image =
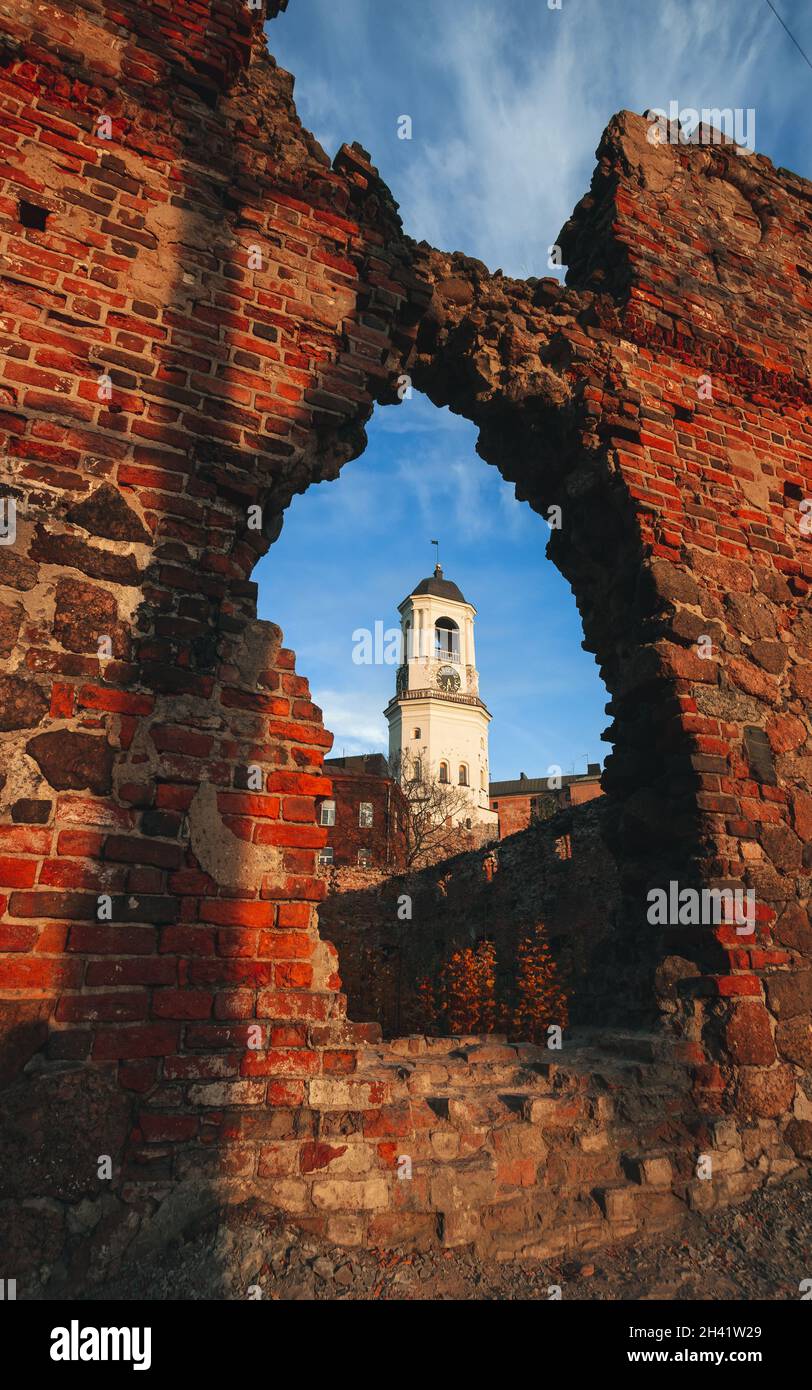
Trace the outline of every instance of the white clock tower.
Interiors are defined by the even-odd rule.
[[[458,792],[464,788],[464,805],[453,817],[462,826],[498,825],[498,815],[489,808],[488,727],[492,717],[479,697],[474,642],[475,607],[467,602],[457,585],[446,579],[438,562],[432,577],[421,580],[400,606],[404,660],[398,670],[396,692],[384,712],[389,724],[389,754],[409,775],[453,785]]]

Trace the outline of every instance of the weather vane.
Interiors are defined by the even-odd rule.
[[[436,554],[435,558],[436,560],[436,564],[439,568],[439,540],[431,540],[430,543],[436,547]]]

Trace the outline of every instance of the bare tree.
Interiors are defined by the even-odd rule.
[[[390,774],[399,783],[406,802],[406,866],[410,868],[423,866],[451,856],[471,847],[471,831],[463,824],[471,815],[472,807],[467,788],[427,777],[421,760],[407,751],[396,755],[390,761]]]

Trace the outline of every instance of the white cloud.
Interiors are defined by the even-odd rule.
[[[756,146],[763,151],[783,133],[804,149],[786,114],[795,106],[798,122],[805,116],[807,68],[766,6],[729,0],[563,0],[563,9],[550,11],[542,0],[412,0],[408,6],[383,5],[377,0],[297,0],[307,5],[308,37],[285,54],[286,20],[274,22],[269,33],[272,51],[278,34],[285,60],[298,74],[297,97],[304,113],[331,134],[331,153],[340,140],[361,139],[394,191],[408,232],[446,249],[460,249],[514,275],[549,274],[547,250],[590,182],[596,145],[610,117],[619,109],[669,105],[756,107]],[[397,141],[394,123],[404,110],[414,118],[413,140]]]
[[[325,727],[334,734],[332,756],[350,755],[363,752],[388,751],[388,735],[386,722],[382,712],[385,702],[372,692],[363,694],[352,691],[325,688],[314,691],[314,699],[323,709]]]
[[[369,428],[386,434],[451,433],[475,437],[475,427],[461,416],[453,414],[447,407],[437,407],[424,395],[413,389],[412,396],[398,405],[378,407]]]

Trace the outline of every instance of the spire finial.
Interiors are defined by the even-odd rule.
[[[436,548],[435,561],[436,559],[434,574],[436,578],[442,578],[442,568],[439,561],[439,540],[431,540],[430,543]]]

